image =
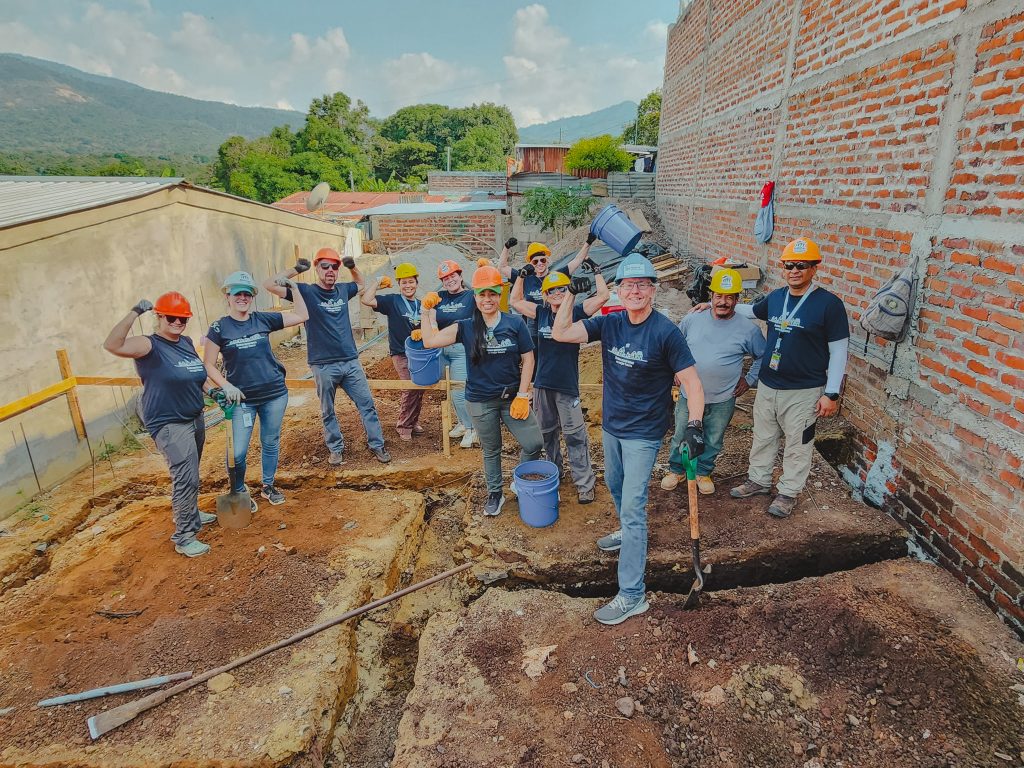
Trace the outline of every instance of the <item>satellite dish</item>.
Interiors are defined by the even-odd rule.
[[[322,209],[326,202],[330,192],[330,188],[328,182],[321,182],[314,187],[308,197],[305,204],[308,211],[313,212],[320,209],[322,214]]]

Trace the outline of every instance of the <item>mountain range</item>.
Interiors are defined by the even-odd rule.
[[[546,123],[533,125],[519,129],[519,142],[524,143],[542,144],[553,143],[561,143],[570,144],[581,138],[609,134],[619,137],[626,124],[636,119],[638,104],[632,101],[625,101],[618,104],[584,115],[563,118]]]

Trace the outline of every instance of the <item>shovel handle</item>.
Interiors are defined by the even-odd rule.
[[[690,536],[692,541],[698,541],[700,537],[699,532],[697,497],[698,496],[696,480],[688,480],[687,482],[689,509]]]
[[[227,461],[232,482],[233,482],[233,471],[235,468],[235,463],[233,445],[233,421],[231,415],[225,413],[227,424],[226,446],[227,456]]]

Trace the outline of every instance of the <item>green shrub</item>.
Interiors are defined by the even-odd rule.
[[[625,171],[630,169],[633,164],[633,156],[621,149],[619,139],[606,134],[601,136],[581,139],[571,146],[565,158],[564,164],[567,170],[586,170]]]

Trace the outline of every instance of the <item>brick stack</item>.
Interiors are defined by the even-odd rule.
[[[429,239],[442,242],[457,242],[478,256],[493,258],[500,248],[497,233],[499,212],[493,211],[479,212],[388,215],[372,216],[375,238],[384,241],[390,251],[412,246]]]

